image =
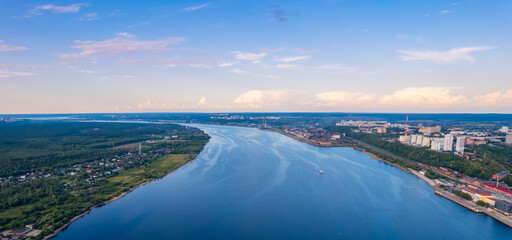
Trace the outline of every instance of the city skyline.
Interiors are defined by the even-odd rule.
[[[169,3],[165,1],[124,2],[80,1],[0,1],[0,96],[0,114],[33,113],[138,112],[295,112],[300,111],[323,112],[419,112],[512,113],[512,71],[506,62],[511,54],[512,5],[511,1],[317,1],[313,2],[269,1],[182,1]]]

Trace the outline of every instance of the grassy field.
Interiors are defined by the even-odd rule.
[[[195,155],[191,154],[169,154],[153,161],[145,167],[135,168],[130,169],[125,171],[118,175],[107,179],[111,184],[121,184],[121,186],[132,187],[140,184],[148,180],[160,178],[172,171],[187,163],[195,158]]]

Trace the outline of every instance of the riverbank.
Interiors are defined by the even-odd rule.
[[[145,172],[154,170],[159,172],[161,175],[153,178],[147,178],[143,180],[139,180],[140,182],[126,191],[121,192],[118,196],[94,206],[85,212],[73,218],[67,223],[62,226],[56,230],[51,234],[48,235],[43,238],[45,240],[50,239],[58,235],[58,233],[66,229],[69,225],[88,214],[94,209],[116,201],[120,199],[136,189],[157,180],[159,180],[176,171],[180,168],[187,165],[191,163],[197,159],[197,155],[194,156],[190,154],[169,154],[156,160],[150,164]],[[140,170],[138,169],[130,169],[117,176],[110,178],[109,181],[114,182],[126,181],[128,182],[133,181],[133,175],[141,174],[142,172],[133,170]]]
[[[410,168],[405,168],[396,164],[387,161],[383,159],[375,154],[353,144],[343,144],[321,145],[317,143],[292,135],[280,130],[274,129],[262,129],[282,134],[292,138],[298,141],[317,147],[349,147],[367,154],[371,155],[370,159],[380,161],[393,166],[400,168],[402,171],[410,173],[414,175],[427,183],[434,190],[435,194],[439,196],[447,199],[459,205],[464,207],[469,210],[476,213],[482,213],[498,221],[507,226],[512,228],[512,219],[510,216],[506,216],[496,210],[482,207],[474,203],[474,202],[463,199],[450,192],[446,191],[440,187],[433,181],[422,174]]]

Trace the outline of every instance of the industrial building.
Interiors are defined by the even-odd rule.
[[[508,213],[512,213],[512,203],[509,202],[504,200],[495,199],[495,208],[504,212]]]

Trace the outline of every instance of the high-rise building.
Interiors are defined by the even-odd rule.
[[[508,134],[506,137],[505,142],[507,144],[512,144],[512,134]]]
[[[421,146],[424,147],[430,147],[430,143],[431,141],[429,140],[432,140],[428,137],[423,137]]]
[[[454,136],[451,134],[446,134],[443,140],[443,150],[446,151],[452,151],[453,149],[453,140]]]
[[[417,135],[417,136],[416,140],[415,145],[421,146],[421,145],[423,141],[424,136],[422,135]]]
[[[507,126],[502,126],[499,131],[504,133],[508,133],[509,131],[509,127]]]
[[[412,145],[416,144],[417,138],[419,136],[415,135],[411,135],[411,139],[410,140],[411,144],[414,144]]]
[[[444,139],[438,138],[433,138],[431,142],[431,149],[437,151],[441,151],[443,148]]]
[[[458,136],[456,142],[456,152],[463,154],[464,154],[465,141],[466,137],[464,136]]]
[[[399,141],[404,144],[409,144],[410,142],[410,135],[403,135],[399,137]]]

